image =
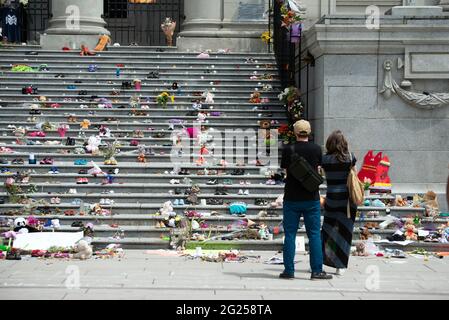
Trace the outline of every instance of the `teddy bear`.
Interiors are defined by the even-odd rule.
[[[80,240],[75,246],[74,251],[77,253],[73,254],[73,256],[74,259],[86,260],[91,258],[93,253],[92,247],[84,240]]]
[[[163,204],[161,209],[160,210],[161,215],[167,215],[171,216],[175,215],[172,203],[171,201],[168,201]]]
[[[364,243],[359,243],[356,245],[356,249],[353,253],[354,256],[368,256],[367,252],[366,251],[366,247]]]
[[[202,98],[206,100],[204,102],[207,104],[214,104],[214,97],[216,96],[209,91],[207,90],[202,94]]]
[[[405,231],[404,234],[406,238],[406,240],[410,240],[414,241],[418,240],[417,231],[417,230],[413,222],[413,219],[407,219],[405,224],[404,227]]]
[[[426,216],[431,217],[435,217],[439,215],[439,205],[437,199],[437,195],[436,193],[432,191],[428,191],[423,197],[423,204],[426,210]]]
[[[250,99],[250,103],[258,104],[262,102],[261,97],[261,96],[260,92],[256,91],[252,94],[251,93]]]
[[[366,228],[360,228],[360,240],[368,240],[371,236],[372,238],[372,234],[369,231],[369,229],[365,227]]]

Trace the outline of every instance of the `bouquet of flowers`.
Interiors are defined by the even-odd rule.
[[[175,100],[175,96],[174,95],[170,96],[171,95],[167,92],[162,92],[161,94],[156,97],[156,100],[157,104],[162,106],[166,106],[169,100],[170,102],[170,99],[173,104]]]
[[[287,88],[282,92],[278,96],[280,101],[285,104],[289,115],[289,120],[293,123],[301,119],[304,112],[304,108],[300,100],[300,94],[299,90],[295,87],[292,86]]]
[[[261,38],[264,43],[268,45],[268,44],[272,43],[272,34],[268,31],[266,31],[262,33]]]
[[[284,144],[287,144],[295,141],[296,139],[292,125],[284,124],[278,128],[278,133],[280,137],[284,142]]]
[[[297,12],[289,9],[288,5],[289,4],[285,3],[281,6],[281,10],[282,22],[281,26],[286,28],[289,29],[292,25],[301,23],[302,19],[301,15]]]
[[[370,190],[370,187],[372,183],[371,179],[365,177],[363,182],[364,186],[364,190],[366,191]]]
[[[161,28],[166,37],[168,47],[169,46],[173,46],[173,37],[177,24],[175,20],[174,22],[171,18],[167,17],[166,17],[164,22],[161,24]]]

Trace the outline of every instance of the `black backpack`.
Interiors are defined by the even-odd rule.
[[[314,169],[304,157],[298,155],[295,151],[293,144],[291,147],[292,154],[291,155],[291,163],[288,169],[289,174],[293,175],[303,186],[307,190],[310,192],[314,192],[318,191],[320,186],[324,181],[323,177]]]

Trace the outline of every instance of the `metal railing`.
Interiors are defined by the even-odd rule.
[[[294,86],[300,88],[300,75],[301,53],[301,36],[298,42],[295,41],[293,34],[290,30],[282,26],[282,22],[281,7],[285,1],[281,0],[270,0],[270,30],[272,30],[273,36],[273,47],[280,75],[280,79],[283,87]]]

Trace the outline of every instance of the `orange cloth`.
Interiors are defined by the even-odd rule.
[[[104,51],[107,45],[110,44],[111,44],[111,38],[107,35],[101,35],[98,43],[94,50],[95,51]]]

